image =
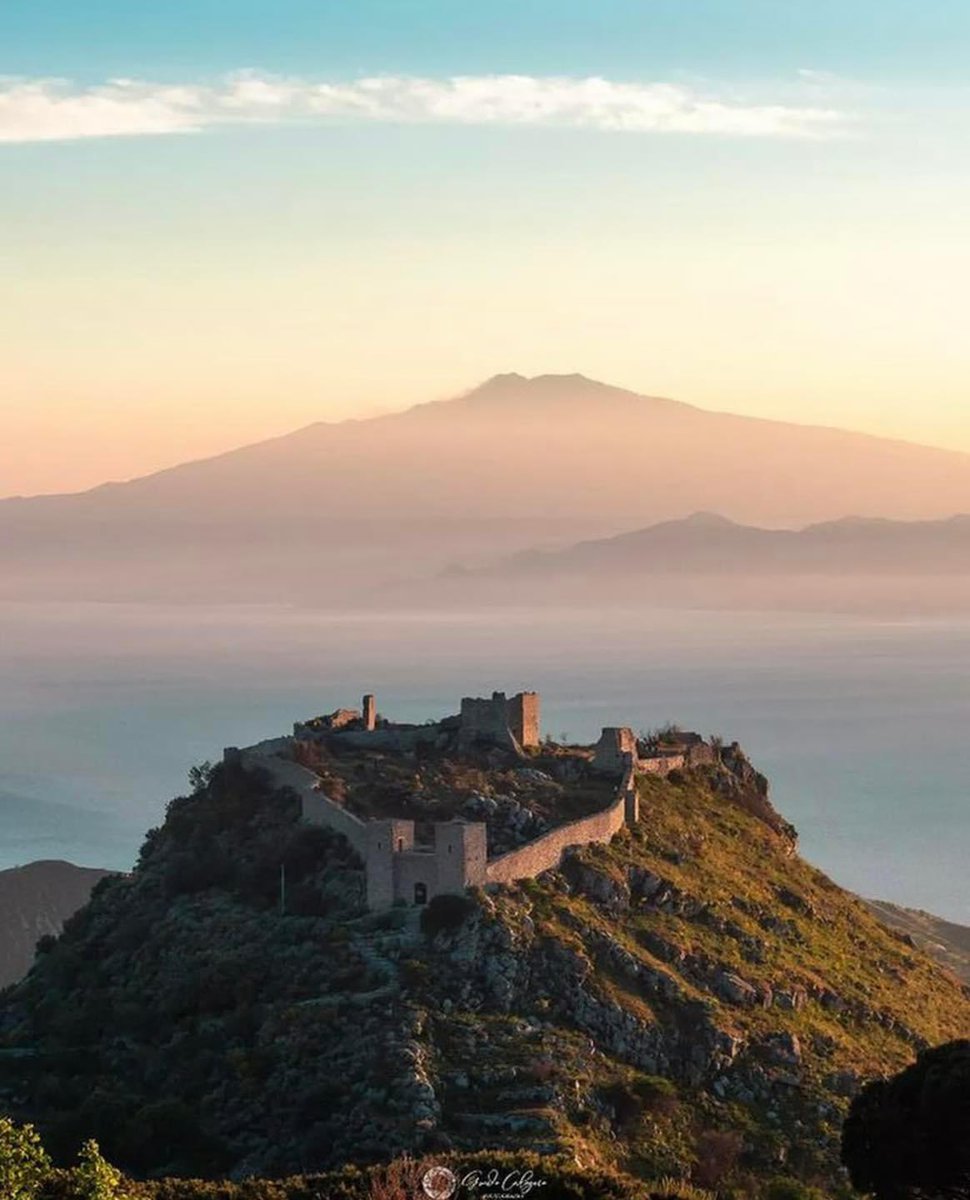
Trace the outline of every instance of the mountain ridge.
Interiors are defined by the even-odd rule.
[[[578,385],[600,396],[624,403],[642,403],[675,410],[679,413],[827,434],[935,453],[970,462],[970,452],[823,423],[796,421],[737,413],[721,409],[711,409],[666,397],[660,397],[605,383],[579,373],[549,373],[530,377],[513,372],[495,374],[478,385],[454,396],[416,403],[405,408],[363,417],[349,417],[336,420],[316,420],[283,433],[249,442],[124,479],[107,480],[79,491],[0,496],[0,505],[13,501],[20,503],[88,496],[146,481],[303,437],[308,434],[437,414],[444,409],[477,406],[508,398],[510,385],[530,387],[535,399],[540,390],[546,393],[544,399],[561,405],[563,398],[549,395],[549,389],[567,384]]]
[[[840,518],[850,511],[913,520],[970,510],[970,455],[862,434],[714,412],[572,376],[520,377],[509,373],[459,396],[376,417],[310,425],[278,437],[84,492],[0,501],[0,598],[41,598],[69,591],[86,599],[312,600],[359,598],[399,577],[420,578],[458,558],[480,564],[538,543],[566,544],[705,510],[731,513],[737,521],[782,527]]]

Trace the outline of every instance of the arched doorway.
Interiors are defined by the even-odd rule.
[[[427,885],[422,882],[416,882],[414,886],[414,901],[415,905],[423,905],[427,903]]]

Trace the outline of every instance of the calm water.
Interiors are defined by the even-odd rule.
[[[543,692],[545,730],[580,741],[594,738],[603,723],[653,727],[668,721],[738,739],[772,780],[775,804],[800,828],[802,853],[855,891],[922,907],[970,924],[970,749],[970,623],[879,623],[828,617],[718,614],[513,612],[496,615],[340,617],[303,610],[6,604],[0,615],[0,868],[48,856],[119,869],[131,865],[144,830],[161,819],[166,799],[183,789],[190,764],[289,728],[294,719],[358,701],[363,690],[374,690],[384,715],[416,720],[456,709],[460,694],[536,688]]]

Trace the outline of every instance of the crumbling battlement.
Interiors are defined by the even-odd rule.
[[[518,754],[540,744],[539,695],[528,691],[509,698],[497,691],[489,699],[463,698],[460,715],[427,725],[398,725],[377,719],[375,697],[366,694],[361,710],[338,709],[334,714],[294,725],[294,736],[271,739],[245,749],[227,748],[224,759],[265,770],[276,786],[292,789],[300,799],[302,819],[345,836],[365,863],[368,908],[383,909],[396,903],[425,904],[437,895],[463,892],[467,887],[510,883],[558,867],[568,847],[611,840],[624,826],[639,821],[638,773],[661,774],[716,759],[716,750],[696,734],[684,734],[681,741],[662,748],[643,746],[629,727],[605,727],[593,752],[590,767],[619,780],[614,799],[605,809],[557,827],[514,850],[489,861],[487,855],[487,828],[484,823],[455,820],[435,823],[432,844],[416,844],[414,821],[398,818],[363,821],[325,794],[315,772],[295,761],[302,743],[331,738],[356,747],[411,752],[423,745],[463,750],[489,742]]]
[[[496,744],[519,750],[538,747],[540,740],[540,702],[537,692],[518,693],[509,700],[503,692],[494,692],[490,699],[463,697],[461,703],[459,741],[464,748],[481,741],[490,741]]]

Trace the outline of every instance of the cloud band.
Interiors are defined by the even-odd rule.
[[[191,133],[218,126],[351,122],[565,127],[636,133],[706,134],[742,137],[831,137],[844,131],[845,115],[829,108],[780,104],[752,104],[706,95],[684,86],[661,82],[619,82],[597,77],[542,77],[522,75],[456,76],[438,79],[384,74],[337,83],[247,73],[234,74],[214,84],[159,84],[141,80],[113,79],[97,86],[79,87],[61,79],[0,80],[0,142],[17,143],[122,136]]]

